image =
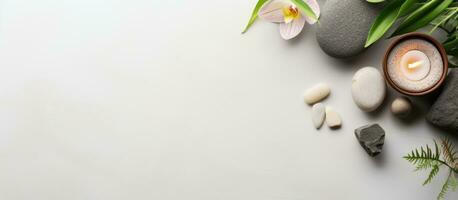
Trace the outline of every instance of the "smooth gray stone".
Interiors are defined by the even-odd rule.
[[[458,133],[458,69],[451,69],[445,81],[444,89],[436,101],[431,108],[429,112],[426,117],[427,121],[438,127],[452,131],[454,133]]]
[[[355,130],[355,135],[357,139],[361,145],[366,151],[369,155],[373,157],[381,153],[384,143],[385,135],[385,131],[377,124],[371,124],[359,128]]]
[[[323,7],[319,21],[316,35],[318,43],[324,52],[331,56],[339,58],[347,58],[355,56],[365,50],[364,46],[370,28],[380,9],[380,5],[372,4],[365,1],[367,0],[327,0]]]

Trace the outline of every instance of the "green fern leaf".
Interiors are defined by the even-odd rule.
[[[423,185],[429,184],[435,178],[439,171],[441,166],[447,166],[449,169],[449,174],[446,181],[443,186],[437,198],[439,200],[445,198],[446,194],[450,189],[454,191],[458,189],[458,181],[455,176],[455,174],[458,174],[458,156],[457,158],[458,153],[455,151],[454,147],[448,139],[446,139],[441,141],[441,149],[436,141],[434,141],[434,150],[427,145],[413,150],[404,157],[405,159],[416,167],[416,171],[421,170],[431,169],[431,170],[427,178],[424,182]]]
[[[458,181],[455,176],[456,175],[452,174],[450,183],[452,190],[453,191],[455,192],[458,188]]]
[[[425,160],[423,161],[418,163],[415,167],[416,167],[415,171],[420,171],[430,169],[437,165],[437,166],[441,166],[441,164],[435,160]]]
[[[454,175],[451,169],[449,171],[449,175],[440,192],[437,198],[439,200],[444,199],[446,194],[450,188],[452,184],[451,181],[452,178],[450,177],[454,176]]]
[[[439,164],[438,166],[437,164],[433,166],[431,171],[429,175],[428,174],[428,178],[424,181],[423,185],[427,185],[427,184],[431,183],[432,179],[438,174],[439,170]]]
[[[434,140],[435,149],[436,155],[436,157],[434,158],[439,159],[441,153],[439,149],[439,147],[436,141]]]
[[[455,161],[457,160],[456,156],[457,152],[455,150],[453,145],[451,144],[449,139],[444,139],[441,144],[442,148],[442,150],[443,156],[445,160],[449,165],[453,166],[455,165]]]
[[[406,156],[404,158],[411,163],[416,166],[416,171],[421,170],[432,168],[439,163],[440,151],[438,146],[436,142],[435,143],[435,149],[434,153],[433,150],[427,145],[414,150]]]

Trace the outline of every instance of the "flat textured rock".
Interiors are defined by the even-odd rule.
[[[327,0],[323,7],[317,28],[316,36],[319,44],[323,51],[327,53],[328,55],[339,58],[347,58],[355,56],[364,51],[364,47],[367,36],[371,26],[379,11],[380,5],[377,5],[369,3],[364,0]]]
[[[355,130],[355,135],[357,139],[361,145],[369,155],[373,157],[381,153],[384,144],[385,136],[385,132],[382,127],[381,127],[377,124],[371,124],[359,128]]]
[[[452,131],[454,133],[458,133],[458,69],[451,69],[450,72],[445,81],[445,85],[443,91],[438,98],[431,108],[429,112],[426,117],[427,121],[438,127]]]

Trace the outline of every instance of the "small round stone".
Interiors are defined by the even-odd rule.
[[[364,67],[357,71],[354,76],[352,80],[352,85],[351,90],[353,99],[355,103],[360,109],[364,111],[369,112],[376,110],[382,103],[385,97],[386,93],[386,88],[385,81],[379,70],[373,67]]]
[[[316,33],[317,41],[324,52],[331,56],[339,58],[345,58],[352,57],[360,53],[365,49],[364,46],[368,33],[373,22],[378,13],[380,6],[366,2],[365,0],[327,0],[323,7]]]
[[[340,116],[332,107],[326,106],[325,111],[326,118],[325,121],[328,127],[335,129],[341,127],[342,123],[342,120]]]
[[[408,98],[404,97],[398,97],[392,102],[391,107],[391,112],[395,115],[401,117],[405,117],[409,115],[412,109],[412,104],[410,100]]]

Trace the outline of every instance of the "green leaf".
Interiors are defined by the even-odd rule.
[[[447,164],[447,160],[451,160],[456,159],[453,146],[449,140],[442,140],[442,148],[444,152],[441,152],[437,143],[434,140],[434,150],[427,145],[419,148],[415,149],[405,156],[403,157],[411,163],[417,166],[417,170],[420,166],[422,169],[431,168],[431,170],[427,178],[424,182],[423,185],[429,184],[437,175],[439,171],[441,166],[446,165],[449,169],[449,174],[446,181],[443,186],[437,198],[442,200],[450,189],[455,190],[458,188],[458,181],[455,177],[455,174],[458,174],[458,170],[454,167],[456,163],[452,165]],[[445,161],[440,159],[442,154],[445,158]]]
[[[405,21],[403,21],[399,27],[393,34],[394,35],[398,35],[406,33],[415,31],[427,25],[442,13],[453,1],[454,0],[443,0],[441,3],[436,6],[435,4],[430,4],[433,6],[429,6],[427,7],[423,9],[425,9],[427,13],[421,12],[422,16],[412,15],[407,17]],[[427,5],[432,2],[436,2],[433,0],[426,4],[424,5]],[[419,10],[423,8],[422,6]],[[416,14],[415,12],[412,14]]]
[[[405,10],[404,13],[400,13],[402,14],[398,17],[400,18],[404,17],[409,14],[413,13],[415,11],[420,7],[422,6],[422,3],[415,3],[415,4]]]
[[[458,181],[455,176],[456,175],[452,175],[451,177],[450,184],[451,187],[453,192],[454,191],[455,192],[458,188]]]
[[[434,177],[438,174],[439,170],[439,165],[434,165],[431,171],[428,176],[428,178],[424,181],[423,185],[426,185],[430,183]]]
[[[389,29],[400,16],[404,15],[407,10],[414,4],[419,0],[408,0],[404,1],[400,0],[395,0],[387,5],[380,13],[377,17],[372,26],[369,32],[366,42],[365,47],[367,47],[374,43],[382,37]]]
[[[458,37],[454,37],[456,38],[452,38],[452,40],[444,43],[443,45],[446,50],[449,51],[457,47],[458,45]]]
[[[404,19],[400,25],[399,24],[398,29],[402,29],[415,22],[426,14],[429,10],[433,9],[433,7],[437,5],[441,0],[431,0],[421,6],[409,15],[406,17]],[[396,30],[391,36],[397,35]]]
[[[291,0],[299,9],[302,13],[311,18],[315,20],[318,20],[318,16],[316,16],[316,15],[307,3],[306,3],[302,0]]]
[[[449,139],[444,139],[441,144],[442,148],[442,153],[445,160],[448,164],[453,166],[455,162],[457,159],[456,155],[457,153],[455,150],[453,145],[451,144]]]
[[[451,23],[455,23],[453,22],[449,21],[454,19],[453,18],[458,12],[458,8],[452,10],[444,12],[443,14],[435,18],[431,23],[434,26],[429,33],[431,34],[432,33],[440,26],[446,28],[445,26],[450,24]],[[454,26],[453,24],[450,26]]]
[[[245,28],[242,32],[243,33],[245,33],[251,26],[256,20],[258,16],[259,11],[261,8],[268,0],[258,0],[258,1],[255,7],[252,12],[252,14],[248,22],[248,23]]]
[[[449,58],[449,68],[458,68],[458,56],[451,56],[453,57]]]
[[[404,156],[405,159],[416,166],[416,171],[425,169],[432,168],[436,165],[439,165],[440,161],[439,159],[440,155],[440,151],[438,146],[436,142],[434,142],[435,144],[435,151],[433,151],[427,144],[424,149],[423,147],[414,150],[406,156]]]
[[[452,169],[451,170],[450,168],[448,177],[441,190],[437,198],[439,200],[444,199],[447,192],[450,188],[452,184],[451,179],[452,179],[451,176],[454,176]]]
[[[386,1],[384,0],[366,0],[367,2],[372,3],[380,3]]]

